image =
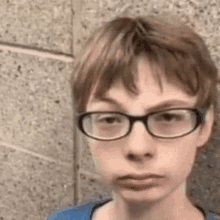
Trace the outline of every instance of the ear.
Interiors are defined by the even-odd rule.
[[[214,121],[214,112],[213,105],[212,105],[207,112],[206,115],[204,124],[200,127],[200,130],[198,136],[197,142],[197,146],[200,147],[204,146],[208,141],[212,133],[212,129]]]

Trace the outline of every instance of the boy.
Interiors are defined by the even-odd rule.
[[[186,195],[186,181],[194,163],[197,150],[206,144],[213,134],[215,121],[214,112],[217,106],[216,97],[217,70],[202,39],[189,28],[182,24],[173,24],[152,16],[144,17],[119,17],[107,23],[92,35],[77,59],[72,84],[75,107],[75,110],[78,114],[78,128],[86,135],[94,160],[97,170],[112,190],[113,199],[97,204],[92,203],[67,210],[62,210],[47,219],[60,219],[126,220],[147,220],[166,219],[173,220],[182,219],[196,220],[213,219],[213,215],[208,215],[207,211],[195,206]]]

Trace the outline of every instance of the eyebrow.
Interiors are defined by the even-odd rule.
[[[145,110],[145,113],[150,112],[159,111],[167,108],[174,107],[177,105],[181,105],[188,106],[189,104],[190,103],[180,100],[173,99],[171,100],[165,101],[157,105],[151,107]],[[99,97],[101,98],[97,98],[96,101],[100,101],[109,103],[110,104],[115,105],[121,109],[122,110],[126,112],[127,111],[125,107],[124,107],[122,103],[121,103],[115,99],[107,97]],[[192,107],[191,105],[192,109],[194,106]],[[95,102],[94,100],[93,102]]]

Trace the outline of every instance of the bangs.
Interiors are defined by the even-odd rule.
[[[101,70],[100,78],[96,80],[97,84],[95,87],[94,98],[97,99],[102,99],[109,90],[113,84],[120,81],[123,85],[126,91],[131,95],[139,96],[139,90],[137,86],[138,76],[138,71],[137,69],[139,60],[142,58],[150,65],[150,71],[145,74],[151,74],[157,83],[162,93],[163,90],[162,78],[167,79],[165,80],[175,86],[183,88],[184,92],[191,96],[195,96],[198,92],[200,87],[197,72],[190,69],[191,67],[190,59],[189,62],[180,63],[177,57],[175,57],[171,54],[164,51],[163,56],[159,55],[155,56],[153,60],[148,54],[141,54],[141,56],[133,57],[131,55],[130,62],[126,63],[118,63],[118,66],[114,61],[105,67],[108,67]]]
[[[145,57],[151,68],[153,75],[157,81],[162,92],[163,90],[161,80],[162,76],[170,83],[177,86],[181,85],[185,92],[189,95],[193,96],[198,95],[198,106],[202,106],[210,94],[214,95],[214,78],[217,82],[217,70],[207,61],[208,51],[203,45],[201,38],[200,38],[185,26],[180,29],[164,22],[160,22],[149,19],[148,21],[140,17],[136,19],[124,18],[119,18],[107,23],[105,27],[100,29],[91,36],[80,57],[75,68],[76,73],[73,85],[73,93],[78,113],[85,111],[87,102],[93,91],[94,97],[99,99],[108,91],[115,82],[121,81],[129,94],[136,95],[140,94],[137,87],[138,74],[137,71],[137,64],[140,57]],[[209,78],[213,77],[212,82]],[[196,46],[197,44],[201,47]]]

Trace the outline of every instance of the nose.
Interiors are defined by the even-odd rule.
[[[134,123],[130,134],[127,136],[127,140],[126,145],[123,149],[124,149],[124,153],[126,156],[135,160],[139,160],[144,158],[147,156],[152,156],[154,153],[156,148],[156,144],[154,138],[147,130],[145,126],[142,122],[139,121]]]

